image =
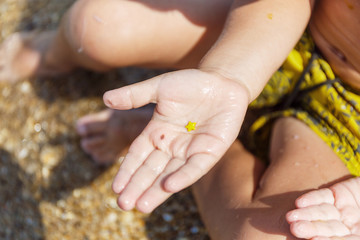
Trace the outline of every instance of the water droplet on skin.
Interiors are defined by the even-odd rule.
[[[156,166],[158,167],[154,167],[152,170],[157,174],[160,174],[162,171],[162,167],[160,166]]]
[[[128,200],[126,200],[124,201],[123,202],[124,205],[129,205],[130,203],[130,201]]]
[[[293,138],[295,140],[299,139],[299,136],[298,135],[294,135]]]
[[[95,16],[94,14],[93,19],[102,24],[106,24],[106,23],[103,19],[96,15]]]

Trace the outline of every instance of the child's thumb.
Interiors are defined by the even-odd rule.
[[[108,91],[104,94],[103,98],[105,105],[111,108],[121,110],[126,110],[134,108],[138,108],[150,103],[156,103],[157,93],[158,86],[160,78],[159,77],[155,77],[148,80],[143,81],[138,83],[123,87],[113,90]]]

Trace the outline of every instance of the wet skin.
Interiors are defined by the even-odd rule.
[[[359,40],[360,36],[360,2],[356,0],[321,0],[317,2],[310,25],[310,30],[317,45],[338,76],[345,82],[355,88],[360,89],[360,44]]]

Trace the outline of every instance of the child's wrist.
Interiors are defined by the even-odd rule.
[[[247,96],[248,100],[248,104],[249,103],[254,100],[252,96],[253,96],[251,89],[244,80],[243,82],[242,79],[236,78],[235,76],[228,72],[220,68],[209,67],[205,66],[200,66],[198,69],[201,71],[211,74],[224,81],[232,81],[237,83],[241,86],[240,87]]]

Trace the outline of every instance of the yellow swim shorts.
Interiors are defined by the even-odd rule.
[[[283,65],[271,78],[258,98],[251,103],[249,108],[261,111],[266,113],[260,116],[252,125],[249,131],[251,141],[254,146],[264,146],[263,150],[256,148],[255,153],[261,157],[265,157],[264,153],[267,153],[268,146],[263,144],[268,142],[271,131],[271,126],[276,118],[289,116],[297,118],[306,124],[327,143],[327,144],[340,158],[354,176],[360,176],[360,97],[359,93],[344,84],[340,79],[336,77],[328,63],[317,53],[316,48],[310,36],[306,32],[296,46],[289,55]]]

